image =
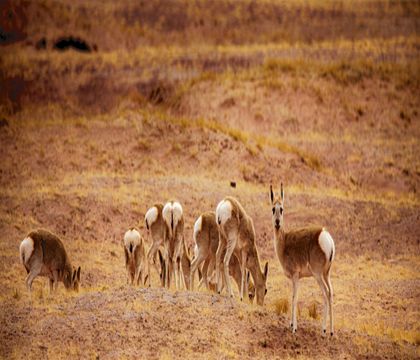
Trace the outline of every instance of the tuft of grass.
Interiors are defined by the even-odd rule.
[[[41,286],[36,292],[36,298],[39,300],[44,300],[45,298],[44,294],[43,289]]]
[[[19,300],[21,299],[21,295],[18,289],[16,288],[15,287],[12,295],[12,296],[15,300]]]
[[[289,311],[289,302],[287,299],[283,298],[279,299],[274,302],[275,309],[275,312],[279,315],[283,314],[287,314]]]
[[[309,317],[315,319],[315,320],[319,319],[319,315],[317,309],[317,304],[314,302],[312,302],[308,307],[308,313]]]
[[[144,139],[139,139],[137,144],[137,148],[140,150],[145,151],[149,151],[151,148],[151,144]]]
[[[178,153],[182,152],[182,148],[180,144],[176,142],[173,142],[171,147],[171,151],[177,153]]]

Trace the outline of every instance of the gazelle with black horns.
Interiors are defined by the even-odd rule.
[[[286,232],[284,228],[284,199],[283,184],[281,185],[280,197],[275,197],[270,184],[270,196],[272,208],[272,220],[274,231],[274,247],[285,274],[292,282],[293,289],[292,302],[292,312],[291,329],[294,334],[297,329],[296,311],[297,303],[298,282],[300,278],[313,276],[316,280],[320,287],[324,298],[324,307],[322,329],[324,335],[326,331],[327,316],[329,310],[330,326],[330,333],[332,336],[334,332],[333,317],[333,289],[331,284],[330,275],[331,266],[335,255],[335,247],[334,242],[329,232],[324,227],[309,227]]]

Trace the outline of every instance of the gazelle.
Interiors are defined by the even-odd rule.
[[[138,283],[145,284],[148,277],[148,269],[146,255],[145,245],[144,241],[139,232],[135,228],[131,228],[125,233],[124,238],[124,246],[125,262],[127,273],[127,283],[140,285]],[[143,275],[144,277],[144,283],[143,280]]]
[[[149,273],[148,272],[149,286],[151,281],[150,270],[151,264],[155,264],[154,265],[160,277],[162,286],[165,286],[165,276],[162,270],[163,268],[158,266],[156,262],[156,256],[159,250],[163,246],[165,223],[162,216],[163,204],[159,203],[155,203],[146,213],[145,216],[145,220],[146,228],[151,239],[152,244],[148,252],[147,257]],[[161,254],[164,260],[166,256],[165,254]]]
[[[292,282],[293,287],[292,304],[292,315],[291,328],[293,333],[297,331],[296,308],[297,302],[298,282],[300,278],[313,276],[320,286],[324,299],[324,308],[322,328],[324,335],[326,332],[326,326],[328,310],[330,319],[330,334],[333,335],[333,290],[330,279],[330,273],[331,267],[335,254],[335,247],[333,239],[327,230],[321,227],[305,228],[286,232],[284,229],[284,199],[283,184],[281,184],[280,198],[276,198],[270,184],[270,196],[272,207],[272,220],[274,231],[274,244],[276,253],[283,268],[285,274]]]
[[[19,248],[21,261],[25,268],[28,274],[26,280],[26,284],[29,292],[31,293],[32,283],[36,276],[40,276],[49,277],[50,293],[57,288],[59,280],[63,282],[66,289],[71,289],[78,291],[79,287],[81,270],[80,265],[77,270],[73,269],[63,244],[57,236],[45,230],[37,230],[29,233],[25,239],[21,243]]]
[[[183,209],[180,203],[175,201],[171,201],[166,203],[162,211],[162,216],[165,223],[164,232],[164,246],[166,255],[165,264],[165,274],[166,278],[165,283],[169,288],[172,272],[174,275],[176,288],[180,290],[182,282],[185,283],[183,276],[181,259],[182,260],[185,246],[183,233],[184,229]]]
[[[193,237],[195,245],[195,256],[191,264],[191,271],[189,283],[192,291],[194,286],[194,276],[197,269],[200,269],[203,263],[202,281],[205,285],[207,289],[210,289],[208,278],[208,272],[213,272],[215,267],[216,259],[216,254],[219,242],[219,231],[217,226],[215,212],[209,211],[199,216],[195,223],[194,228]],[[237,284],[239,291],[241,291],[241,284],[242,274],[239,262],[234,253],[229,264],[229,272]],[[253,300],[255,293],[255,289],[252,283],[249,283],[249,272],[247,275],[246,287],[251,301]]]
[[[256,291],[257,305],[263,305],[265,296],[267,292],[266,284],[268,271],[268,261],[265,265],[263,273],[261,270],[260,263],[257,249],[255,241],[255,232],[252,219],[248,216],[240,203],[234,197],[227,197],[218,204],[216,211],[216,219],[219,230],[219,243],[216,255],[216,269],[217,289],[219,293],[221,292],[222,282],[221,276],[224,276],[224,281],[228,293],[232,298],[233,296],[229,275],[229,263],[234,252],[240,262],[241,272],[241,289],[240,293],[241,301],[244,297],[244,292],[246,277],[246,269],[249,269],[253,279]],[[221,263],[221,257],[225,250],[226,252],[224,256],[223,263]],[[222,264],[223,273],[220,268]]]
[[[191,259],[188,251],[184,242],[184,250],[181,259],[181,264],[183,276],[187,291],[188,290],[190,289],[190,279],[191,263]],[[166,270],[166,262],[163,256],[161,251],[159,250],[158,252],[161,271],[161,275],[162,285],[165,286]],[[171,273],[172,269],[172,265],[170,261],[169,266],[169,272]],[[170,281],[167,286],[170,287]],[[200,271],[199,276],[201,276],[201,272]]]

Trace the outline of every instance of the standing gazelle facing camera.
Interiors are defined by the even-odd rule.
[[[292,282],[293,287],[292,306],[292,315],[291,328],[293,333],[297,331],[296,308],[297,302],[298,282],[300,278],[313,276],[320,286],[324,299],[324,306],[322,330],[324,335],[326,331],[327,316],[329,310],[330,324],[330,333],[332,337],[334,332],[333,325],[333,290],[330,279],[330,270],[335,254],[335,246],[332,238],[328,231],[324,228],[318,227],[304,228],[287,232],[284,229],[284,198],[283,185],[281,184],[280,198],[276,198],[270,184],[270,196],[272,207],[272,220],[274,231],[274,244],[276,253],[279,259],[285,274]]]
[[[26,280],[26,284],[29,292],[31,293],[32,281],[38,276],[48,277],[50,286],[50,294],[54,288],[57,288],[59,280],[63,282],[66,289],[78,291],[79,288],[81,268],[73,269],[63,244],[57,236],[45,230],[37,230],[29,233],[25,239],[20,243],[20,255],[21,261],[25,268],[28,274]]]

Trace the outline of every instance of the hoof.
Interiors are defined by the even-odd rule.
[[[297,330],[298,329],[292,329],[292,333],[295,334],[296,334]]]
[[[333,331],[332,333],[331,331],[330,336],[333,337],[334,335]]]
[[[242,296],[240,299],[241,303],[243,300]]]
[[[221,293],[221,291],[216,292],[218,293],[219,296]]]

